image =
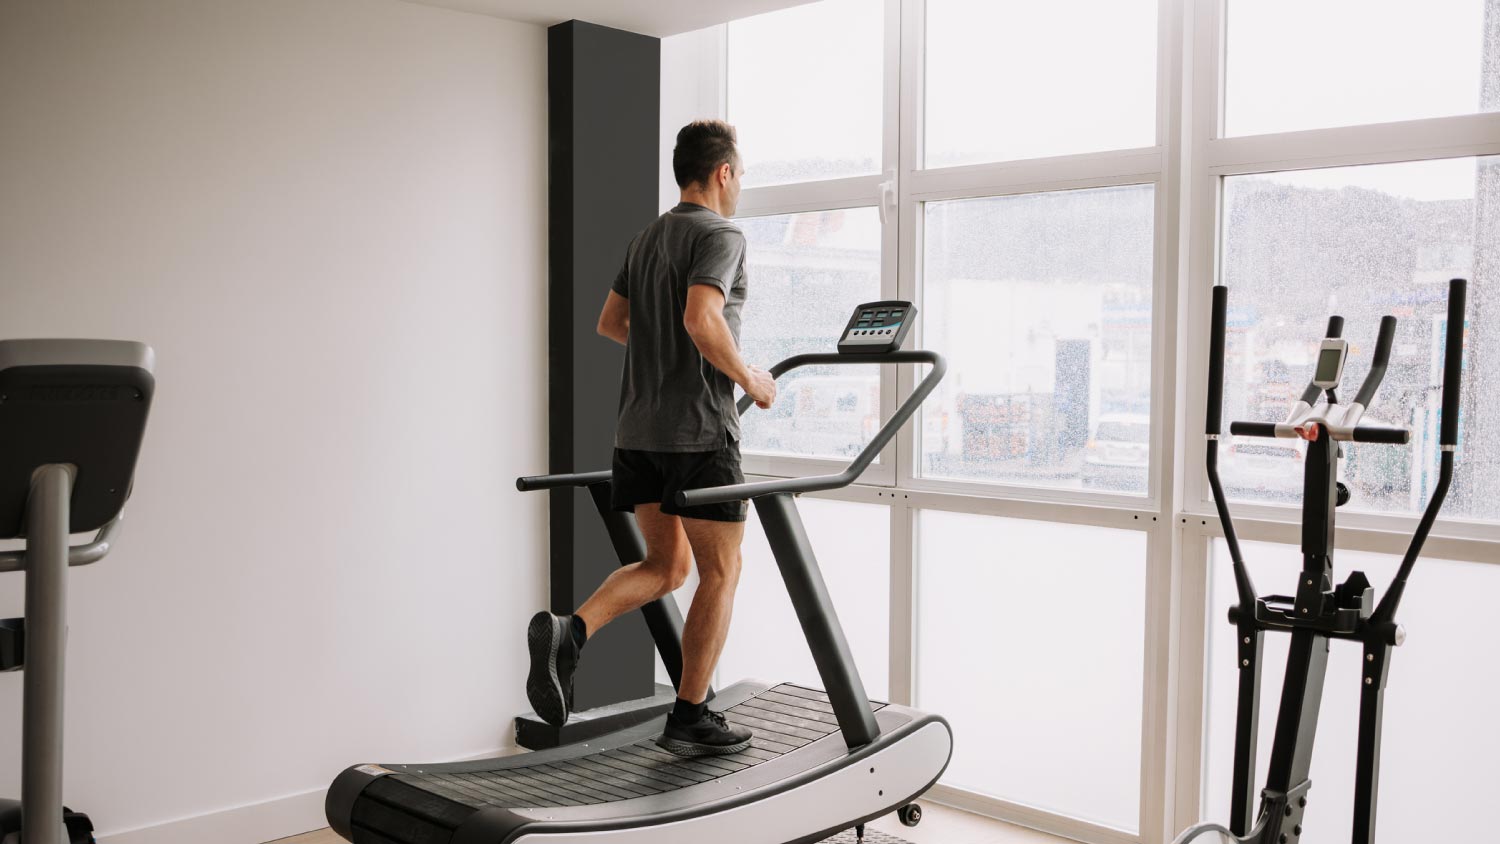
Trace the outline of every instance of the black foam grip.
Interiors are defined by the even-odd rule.
[[[1447,320],[1447,331],[1445,351],[1440,444],[1455,447],[1458,443],[1462,368],[1462,351],[1465,319],[1467,282],[1463,279],[1453,279],[1450,283]]]
[[[1325,333],[1325,338],[1341,338],[1342,332],[1344,325],[1344,317],[1337,315],[1333,315],[1329,317],[1327,329]]]
[[[1277,427],[1275,423],[1239,421],[1231,423],[1230,429],[1231,433],[1237,436],[1247,436],[1273,438],[1277,436],[1276,431]]]
[[[1372,403],[1387,370],[1398,320],[1393,316],[1387,315],[1382,318],[1379,328],[1376,346],[1370,369],[1354,401],[1368,408]]]
[[[1212,295],[1212,306],[1207,409],[1205,434],[1216,435],[1221,434],[1221,422],[1226,323],[1228,288],[1222,285],[1214,285]]]
[[[1370,427],[1359,426],[1353,429],[1352,438],[1354,442],[1404,445],[1410,442],[1411,433],[1407,430],[1398,428]]]
[[[1396,317],[1389,315],[1382,317],[1379,330],[1372,366],[1382,366],[1388,364],[1393,344],[1397,323]]]

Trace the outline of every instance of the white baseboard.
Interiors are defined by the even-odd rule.
[[[250,805],[232,808],[143,828],[97,836],[101,844],[260,844],[327,827],[324,811],[325,788]]]
[[[230,808],[132,830],[97,834],[98,844],[263,844],[327,827],[324,805],[326,789],[317,789],[244,806]],[[517,749],[513,745],[483,753],[473,754],[454,761],[469,761],[514,753]]]

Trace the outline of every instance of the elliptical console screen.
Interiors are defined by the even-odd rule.
[[[877,354],[899,350],[915,319],[916,309],[912,303],[898,300],[888,300],[861,304],[855,309],[838,343],[838,352],[848,354]]]
[[[1315,386],[1324,389],[1336,388],[1340,382],[1348,348],[1346,341],[1338,338],[1328,338],[1322,342],[1312,382]]]

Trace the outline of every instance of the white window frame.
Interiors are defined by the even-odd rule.
[[[915,696],[916,517],[927,509],[1143,531],[1147,535],[1139,830],[1128,832],[939,783],[931,799],[1080,841],[1113,844],[1165,841],[1200,818],[1203,771],[1207,625],[1223,622],[1208,615],[1208,546],[1221,532],[1202,468],[1210,285],[1218,276],[1220,188],[1223,176],[1295,169],[1500,154],[1500,114],[1478,114],[1231,138],[1222,137],[1224,0],[1158,0],[1157,139],[1152,147],[933,169],[921,167],[925,0],[871,0],[883,3],[885,22],[883,161],[878,175],[749,188],[741,194],[741,217],[876,206],[883,212],[881,296],[921,302],[922,209],[925,201],[1146,184],[1155,190],[1150,471],[1146,496],[920,477],[919,425],[906,425],[858,484],[816,497],[890,506],[890,697],[911,704]],[[1424,557],[1500,564],[1500,523],[1443,518],[1424,549]],[[1417,516],[1353,513],[1340,517],[1340,548],[1401,554]],[[1287,506],[1246,503],[1233,506],[1242,539],[1297,544],[1299,512]],[[842,461],[746,454],[746,473],[780,477],[837,471]],[[906,369],[881,374],[882,417],[913,390],[920,374]],[[727,112],[727,27],[718,27],[718,54],[705,62],[705,71],[717,74],[719,117]]]

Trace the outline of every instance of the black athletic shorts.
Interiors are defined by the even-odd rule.
[[[729,522],[744,522],[747,514],[747,502],[735,501],[681,508],[674,499],[680,490],[738,484],[744,481],[738,444],[733,442],[720,450],[701,452],[658,452],[615,448],[613,457],[611,506],[616,511],[633,511],[637,504],[660,503],[663,513],[689,518]]]

